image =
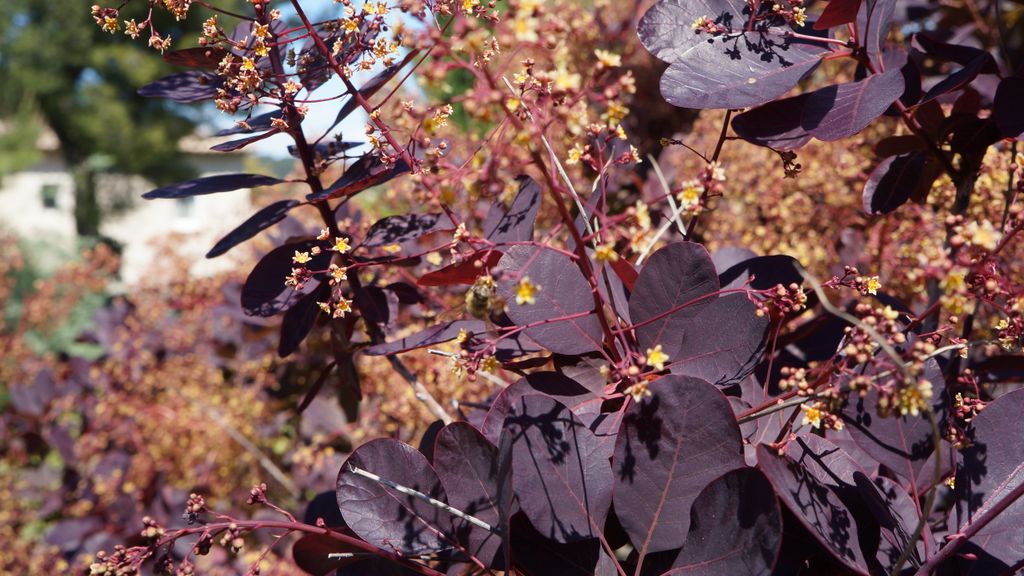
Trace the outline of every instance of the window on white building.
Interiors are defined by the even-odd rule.
[[[41,186],[40,191],[41,201],[44,208],[53,209],[58,208],[58,200],[59,186],[52,184],[45,184]]]

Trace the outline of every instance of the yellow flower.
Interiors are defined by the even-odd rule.
[[[696,180],[689,180],[683,184],[683,188],[678,195],[678,199],[681,205],[685,208],[691,208],[699,204],[700,199],[704,191],[704,187]]]
[[[298,92],[302,87],[302,85],[298,83],[293,80],[289,80],[288,82],[284,84],[284,89],[286,94],[294,94]]]
[[[491,373],[495,373],[500,366],[499,361],[493,356],[488,356],[481,362],[480,369],[486,372]]]
[[[871,295],[876,295],[878,290],[881,286],[878,276],[874,276],[867,279],[866,286],[867,293]]]
[[[254,60],[248,57],[243,57],[243,61],[241,66],[241,70],[246,71],[255,71],[256,68]]]
[[[710,21],[706,16],[702,16],[697,18],[692,22],[691,27],[693,31],[698,32],[704,28]]]
[[[469,332],[464,329],[460,329],[458,334],[455,340],[456,343],[461,345],[468,340],[469,336]]]
[[[577,143],[568,151],[567,156],[565,163],[567,165],[573,165],[578,164],[585,150]]]
[[[612,52],[600,49],[595,50],[595,55],[598,60],[599,67],[608,68],[613,68],[621,66],[621,56]]]
[[[523,277],[516,286],[516,301],[518,305],[534,304],[536,301],[536,295],[542,288],[538,285],[531,283],[528,277]]]
[[[795,23],[800,27],[804,26],[807,17],[805,13],[805,8],[801,7],[793,7],[793,18]]]
[[[297,264],[305,264],[311,261],[311,258],[309,252],[305,252],[295,251],[293,258],[293,262]]]
[[[343,318],[347,312],[351,312],[351,301],[341,297],[335,305],[334,310],[332,316],[334,318]]]
[[[661,371],[665,369],[665,363],[669,361],[669,356],[663,352],[661,343],[652,348],[646,349],[646,364],[654,368],[658,371]]]
[[[810,425],[820,430],[823,414],[816,402],[814,405],[801,404],[801,409],[804,413],[802,423],[804,425]]]
[[[618,260],[619,256],[615,250],[613,243],[607,243],[597,247],[595,254],[596,259],[600,262],[614,262]]]
[[[346,269],[333,264],[330,267],[331,282],[334,284],[338,283],[347,279]]]
[[[335,241],[334,245],[331,249],[337,252],[342,253],[347,253],[351,248],[349,244],[347,239],[343,237],[338,237]]]

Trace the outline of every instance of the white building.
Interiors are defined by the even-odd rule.
[[[100,233],[123,244],[121,278],[125,284],[135,284],[160,258],[162,249],[157,246],[174,236],[176,250],[194,262],[192,273],[205,274],[230,266],[230,254],[214,260],[205,260],[204,255],[215,242],[253,213],[249,189],[173,200],[143,200],[141,194],[155,187],[141,177],[103,173],[97,180],[98,199],[103,210]],[[56,136],[47,130],[36,142],[42,157],[38,162],[23,171],[5,176],[0,182],[0,229],[53,246],[66,253],[75,247],[74,193],[72,176],[62,158]],[[200,176],[244,172],[245,154],[209,151],[211,145],[231,138],[212,139],[196,136],[184,139],[179,144],[185,160],[195,167]]]

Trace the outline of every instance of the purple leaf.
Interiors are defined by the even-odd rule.
[[[738,469],[729,472],[711,482],[697,497],[690,512],[690,528],[686,543],[667,575],[714,576],[724,574],[771,575],[782,541],[782,514],[771,485],[757,469]]]
[[[937,98],[943,95],[963,88],[976,78],[982,71],[993,66],[994,60],[990,54],[986,53],[982,53],[961,68],[933,86],[924,96],[918,105],[922,104]]]
[[[735,0],[662,0],[654,5],[641,19],[638,28],[639,39],[653,55],[671,64],[661,79],[662,96],[672,105],[691,108],[743,108],[768,102],[784,94],[817,65],[828,50],[820,45],[796,41],[786,35],[790,29],[759,24],[755,30],[745,31],[749,9],[746,3]],[[725,33],[714,35],[694,31],[691,24],[699,18],[706,18],[727,29]]]
[[[527,328],[525,333],[552,352],[564,354],[580,354],[602,349],[603,335],[598,319],[592,312],[594,303],[589,284],[577,267],[569,258],[558,252],[533,246],[513,246],[499,261],[498,293],[506,302],[507,315],[518,327],[547,320],[551,322]],[[522,278],[528,278],[530,283],[540,287],[533,304],[526,302],[519,304],[516,300],[516,288]],[[579,315],[569,319],[561,319],[573,315]]]
[[[493,443],[497,443],[501,435],[505,419],[514,405],[518,403],[519,399],[529,394],[540,394],[554,399],[567,407],[586,425],[595,419],[600,412],[602,399],[574,380],[558,372],[534,372],[508,386],[495,396],[480,428],[485,437]]]
[[[632,321],[639,326],[635,330],[641,347],[647,349],[661,343],[664,352],[673,358],[680,353],[682,331],[686,325],[716,298],[713,294],[719,289],[718,277],[709,254],[703,246],[690,242],[680,242],[666,246],[652,254],[640,272],[629,302],[629,310]]]
[[[295,200],[282,200],[267,206],[260,210],[217,242],[206,255],[206,258],[215,258],[225,253],[235,246],[253,237],[263,230],[283,220],[291,209],[300,203]]]
[[[296,350],[312,329],[321,310],[318,305],[318,300],[326,300],[329,296],[329,289],[327,285],[321,285],[315,290],[300,298],[296,304],[287,310],[283,316],[278,351],[278,356],[282,358],[289,356]]]
[[[561,576],[614,576],[618,574],[615,561],[603,552],[601,543],[596,539],[567,543],[554,542],[537,531],[522,514],[518,514],[513,518],[512,529],[512,548],[515,552],[513,561],[523,575],[538,575],[551,574]]]
[[[223,79],[215,73],[200,71],[186,71],[165,77],[150,83],[138,90],[139,95],[150,98],[164,98],[173,100],[180,103],[194,103],[214,99],[217,95],[217,91],[223,84]]]
[[[444,230],[453,230],[454,226],[449,218],[439,212],[429,214],[405,214],[386,217],[374,223],[371,227],[361,245],[365,247],[372,247],[400,243],[419,238],[428,234]]]
[[[353,299],[353,304],[365,320],[371,322],[386,325],[390,318],[390,311],[387,296],[381,288],[376,286],[362,286],[354,292]]]
[[[532,240],[534,225],[541,202],[541,188],[530,176],[520,176],[516,178],[519,185],[518,192],[507,210],[502,203],[498,202],[490,209],[483,225],[484,237],[494,243],[500,243]]]
[[[756,290],[764,290],[772,288],[780,284],[787,286],[794,283],[798,285],[802,283],[803,278],[799,271],[800,266],[797,260],[790,256],[784,255],[771,255],[767,256],[749,258],[733,265],[719,274],[719,282],[723,290],[747,286]]]
[[[172,199],[217,193],[277,184],[284,182],[274,177],[255,174],[241,173],[243,174],[229,174],[204,177],[159,188],[144,193],[142,197],[146,199]]]
[[[840,496],[840,490],[854,485],[853,474],[861,471],[852,460],[829,442],[816,436],[799,437],[788,444],[784,457],[765,445],[757,446],[758,466],[771,483],[780,499],[817,541],[848,568],[858,574],[867,575],[869,570],[861,545],[855,515]]]
[[[528,395],[519,399],[511,408],[505,420],[504,435],[511,439],[515,489],[521,508],[535,528],[547,538],[563,543],[595,538],[602,532],[611,501],[612,485],[612,471],[607,459],[600,451],[594,434],[581,423],[567,407],[551,398],[539,395]]]
[[[809,94],[802,111],[801,126],[816,138],[826,141],[834,141],[851,136],[861,131],[900,97],[904,90],[904,80],[900,69],[893,68],[881,74],[876,74],[859,81],[825,87]]]
[[[308,252],[315,245],[322,244],[314,241],[305,241],[280,246],[265,255],[249,274],[242,288],[241,299],[242,308],[247,315],[265,317],[274,315],[291,306],[304,293],[284,284],[293,267],[293,257],[296,252]],[[305,265],[312,270],[326,269],[333,253],[328,251],[323,251]],[[311,281],[307,286],[308,292],[315,288],[317,282]]]
[[[919,151],[903,155],[889,157],[882,161],[870,174],[863,191],[863,210],[870,215],[879,215],[891,213],[908,201],[913,196],[917,195],[930,186],[938,175],[935,170],[927,170],[926,167],[932,163],[927,152]]]
[[[892,17],[897,0],[866,0],[861,5],[855,26],[861,33],[862,38],[861,43],[870,59],[877,63],[882,55],[885,40],[888,34]]]
[[[873,481],[858,473],[854,478],[861,495],[880,526],[882,538],[880,542],[877,557],[880,564],[887,569],[895,565],[909,542],[918,522],[919,514],[917,506],[913,499],[898,483],[883,476],[876,477]],[[911,556],[911,564],[919,566],[924,556],[924,542],[918,540],[916,556]],[[930,530],[926,527],[922,540],[928,539]]]
[[[274,128],[265,132],[251,136],[246,137],[225,142],[212,146],[209,150],[220,152],[232,152],[243,148],[251,144],[268,138],[276,134],[280,133],[280,129]]]
[[[670,368],[673,373],[697,377],[719,385],[738,382],[752,370],[762,352],[767,328],[767,319],[755,316],[756,309],[745,294],[735,293],[717,297],[720,283],[712,261],[705,248],[695,243],[681,242],[664,247],[653,254],[641,272],[629,301],[630,316],[634,324],[641,349],[647,349],[659,344],[670,359]]]
[[[623,419],[615,446],[613,465],[615,475],[614,502],[620,522],[640,555],[682,547],[686,539],[690,523],[689,510],[698,495],[714,478],[744,465],[740,433],[728,401],[718,389],[703,380],[672,375],[661,378],[649,384],[650,396],[629,406]]]
[[[1024,110],[1020,105],[1024,100],[1024,78],[1017,76],[1005,78],[999,83],[995,96],[993,108],[996,123],[1002,136],[1009,138],[1017,138],[1024,130]]]
[[[861,4],[861,0],[829,0],[821,14],[812,27],[817,30],[826,30],[833,27],[855,22]]]
[[[913,38],[913,42],[917,43],[928,55],[938,60],[957,63],[964,67],[981,58],[989,54],[983,49],[965,45],[954,44],[940,41],[931,33],[916,33]],[[985,66],[980,72],[984,74],[997,74],[999,70],[994,58],[989,58]]]
[[[450,515],[435,506],[353,472],[351,467],[357,467],[389,481],[414,490],[441,501],[446,501],[445,492],[437,475],[425,457],[416,449],[406,444],[390,439],[370,440],[355,450],[343,464],[337,479],[336,495],[341,514],[348,526],[362,539],[385,550],[392,550],[406,554],[418,554],[434,552],[446,547],[446,542],[439,534],[444,526],[450,525]]]
[[[202,68],[215,70],[228,52],[222,48],[216,47],[195,47],[168,52],[162,55],[163,60],[173,65],[185,67]]]
[[[449,496],[448,504],[483,521],[503,533],[507,533],[507,526],[502,526],[502,517],[507,522],[512,503],[512,469],[499,467],[498,448],[490,442],[475,428],[465,422],[456,422],[445,427],[438,433],[434,450],[434,465],[445,491]],[[451,532],[464,547],[486,565],[493,566],[503,564],[500,533],[492,533],[453,516]]]
[[[283,113],[280,109],[276,109],[253,117],[245,121],[248,126],[248,129],[238,124],[229,128],[218,131],[214,136],[225,136],[237,134],[248,134],[270,130],[272,127],[272,120],[283,118]]]
[[[662,95],[667,102],[678,107],[704,109],[742,108],[764,104],[786,93],[816,67],[828,50],[818,45],[798,43],[779,32],[763,31],[731,34],[699,43],[684,53],[681,59],[673,61],[662,77],[660,86]],[[694,34],[687,25],[681,30],[682,34]]]
[[[362,142],[348,141],[334,139],[326,142],[320,142],[313,144],[308,144],[312,154],[315,156],[319,156],[324,159],[337,157],[348,150],[364,145]],[[295,158],[301,159],[301,154],[296,146],[291,144],[287,146],[289,155]]]
[[[958,468],[955,486],[959,503],[956,525],[960,531],[1024,482],[1024,418],[1024,389],[1018,389],[993,400],[972,422],[973,430],[970,446],[961,451],[962,463]],[[969,564],[969,573],[973,575],[1010,573],[1007,567],[1020,566],[1024,559],[1024,540],[1021,536],[1021,528],[1024,523],[1024,498],[1019,498],[991,522],[979,530],[969,541],[969,545],[981,549],[976,551],[977,560]]]
[[[721,386],[737,384],[751,373],[763,354],[767,336],[768,318],[756,316],[756,307],[745,294],[733,293],[717,298],[699,314],[684,325],[678,334],[679,352],[670,358],[669,368],[672,373],[700,378]]]
[[[879,397],[877,391],[870,391],[866,396],[852,398],[842,414],[846,429],[858,446],[890,471],[907,482],[906,486],[916,486],[923,468],[934,450],[931,426],[925,416],[895,415],[884,417],[878,416],[878,405]],[[941,399],[945,396],[942,372],[935,360],[928,360],[925,365],[924,377],[933,384],[933,397],[938,399],[932,409],[941,423],[945,411]],[[932,470],[925,470],[925,474],[930,475]]]
[[[346,169],[343,175],[327,189],[317,193],[307,195],[307,201],[320,201],[353,195],[366,189],[386,182],[395,177],[410,171],[408,164],[401,158],[397,159],[393,165],[385,166],[378,157],[373,154],[366,154]]]
[[[733,131],[743,139],[756,145],[769,147],[781,151],[797,150],[811,140],[812,136],[801,126],[801,116],[809,94],[801,94],[797,96],[772,101],[735,116],[731,124]]]
[[[485,333],[486,329],[484,322],[476,320],[458,320],[435,325],[406,337],[391,342],[378,344],[364,349],[365,354],[371,356],[390,355],[445,342],[455,339],[461,330],[465,330],[469,335]]]

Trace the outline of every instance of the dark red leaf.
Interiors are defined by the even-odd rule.
[[[602,399],[576,381],[560,373],[543,371],[532,373],[503,389],[493,400],[480,428],[482,433],[492,442],[497,443],[500,438],[505,420],[512,407],[524,396],[531,394],[540,394],[553,398],[570,409],[585,425],[590,423],[599,415]]]
[[[549,397],[540,395],[525,395],[511,407],[505,421],[503,434],[512,441],[515,492],[522,510],[536,529],[547,538],[563,543],[595,538],[602,532],[611,501],[612,485],[612,471],[606,456],[601,453],[594,434],[581,423],[566,406]]]
[[[834,141],[851,136],[861,131],[900,97],[904,90],[904,80],[900,69],[894,68],[880,74],[875,74],[858,81],[825,87],[809,94],[802,111],[801,126],[816,138],[826,141]]]
[[[613,459],[615,479],[614,500],[618,518],[640,555],[682,547],[689,529],[689,510],[697,496],[715,478],[744,465],[740,432],[728,402],[722,393],[709,383],[698,379],[673,375],[658,379],[649,385],[650,397],[629,405],[618,433]]]
[[[209,150],[220,152],[229,152],[236,151],[254,143],[270,137],[281,132],[278,128],[274,128],[265,132],[251,136],[225,142],[212,146]]]
[[[932,442],[932,429],[927,419],[922,416],[902,415],[897,414],[889,417],[879,417],[878,412],[878,392],[870,391],[865,397],[852,398],[842,414],[846,429],[859,447],[894,474],[905,480],[905,486],[918,486],[920,474],[931,475],[933,470],[923,470],[935,448]],[[934,360],[929,360],[925,365],[924,377],[933,384],[933,397],[937,400],[933,408],[941,422],[945,411],[942,401],[944,397],[944,383],[941,369]]]
[[[376,286],[362,286],[353,294],[353,304],[366,321],[387,325],[390,317],[390,311],[387,296],[381,288]]]
[[[797,96],[775,100],[735,116],[730,124],[735,133],[748,142],[782,151],[798,149],[811,140],[812,136],[801,126],[801,116],[809,94],[804,93]]]
[[[415,286],[405,282],[394,282],[383,287],[384,289],[393,293],[401,304],[416,304],[425,301],[421,293],[417,290]]]
[[[610,266],[624,286],[628,291],[632,292],[634,288],[639,275],[633,264],[624,259],[620,258],[610,262]]]
[[[980,58],[986,61],[979,73],[988,74],[998,74],[998,66],[993,58],[983,58],[989,54],[985,50],[975,47],[944,42],[938,39],[933,34],[921,32],[914,35],[913,41],[921,47],[926,54],[938,60],[957,63],[963,66],[967,66]]]
[[[282,358],[287,357],[297,350],[302,341],[306,338],[313,327],[321,311],[317,302],[328,299],[329,287],[325,283],[301,298],[283,315],[278,350],[278,355]]]
[[[389,216],[375,222],[371,227],[361,245],[365,247],[372,247],[400,243],[419,238],[428,234],[444,230],[451,230],[455,228],[450,219],[440,213],[433,213],[429,214],[409,214]]]
[[[552,352],[564,354],[580,354],[602,349],[603,336],[599,321],[594,313],[570,319],[561,318],[592,311],[594,303],[589,284],[578,268],[566,255],[550,250],[532,246],[514,246],[508,250],[499,263],[498,293],[506,301],[507,315],[518,327],[543,321],[552,321],[525,329],[526,334]],[[516,299],[516,288],[520,280],[527,276],[530,283],[541,288],[535,295],[535,302],[519,304]]]
[[[833,27],[855,22],[861,4],[861,0],[829,0],[825,8],[812,27],[817,30],[826,30]]]
[[[896,0],[867,0],[861,4],[857,19],[856,25],[861,35],[861,45],[871,60],[877,63],[882,56],[885,41],[889,31],[892,18],[896,4]]]
[[[803,278],[800,271],[800,263],[791,256],[781,255],[757,256],[744,260],[729,267],[719,274],[719,282],[723,290],[747,286],[756,290],[767,290],[780,284],[787,287],[791,284],[801,285]]]
[[[499,532],[492,533],[453,516],[451,532],[466,549],[488,566],[499,566],[503,564],[502,542],[499,533],[507,533],[507,526],[502,525],[508,521],[512,504],[512,471],[510,466],[500,467],[498,448],[484,437],[478,430],[467,423],[458,422],[446,426],[438,433],[434,449],[434,465],[449,499],[448,504],[487,523]]]
[[[241,299],[242,308],[248,315],[265,317],[274,315],[288,308],[304,294],[293,289],[285,284],[286,279],[290,274],[293,267],[293,257],[296,251],[306,252],[319,243],[311,241],[281,245],[265,255],[249,274],[242,288]],[[333,253],[327,251],[323,251],[305,265],[312,270],[326,269]],[[307,285],[307,291],[313,290],[318,283],[314,280]]]
[[[961,68],[933,86],[923,97],[919,105],[935,99],[943,95],[963,88],[976,78],[982,71],[993,66],[994,60],[990,54],[986,53],[981,53],[976,58],[965,64]]]
[[[869,571],[858,533],[858,527],[854,513],[839,494],[854,485],[853,474],[862,470],[845,453],[827,441],[816,436],[804,436],[788,443],[785,456],[779,456],[776,451],[763,444],[757,447],[758,466],[771,483],[780,499],[816,540],[849,569],[858,574],[867,575]]]
[[[390,166],[385,166],[378,157],[373,154],[366,154],[346,169],[343,175],[327,189],[315,194],[306,195],[308,201],[319,201],[348,196],[388,181],[393,178],[410,171],[408,164],[401,157]]]
[[[757,469],[737,469],[729,472],[711,482],[697,497],[690,512],[690,528],[686,543],[667,575],[714,576],[725,574],[741,574],[754,576],[771,574],[782,543],[782,514],[771,485]]]
[[[462,329],[471,335],[484,333],[486,329],[484,322],[476,320],[458,320],[435,325],[409,336],[391,342],[374,345],[363,350],[365,354],[372,356],[395,354],[431,345],[445,342],[455,339]]]
[[[194,103],[214,99],[217,95],[217,91],[223,84],[223,78],[214,73],[199,71],[188,71],[170,75],[150,83],[138,90],[139,95],[149,98],[164,98],[173,100],[180,103]]]
[[[924,177],[928,172],[924,170],[928,160],[928,152],[919,151],[908,154],[886,158],[870,174],[863,191],[863,210],[870,215],[890,214],[909,200],[916,190],[925,186],[930,188],[931,184],[938,175],[936,174],[926,181]]]
[[[874,153],[881,158],[887,158],[893,156],[902,155],[927,149],[927,142],[919,136],[911,134],[889,136],[884,138],[874,145]]]
[[[306,410],[326,383],[328,377],[337,365],[337,362],[330,362],[321,372],[317,379],[309,389],[296,409],[296,412],[300,414]],[[332,504],[336,506],[336,502],[332,499]]]
[[[719,289],[718,277],[709,254],[703,246],[690,242],[679,242],[660,249],[652,254],[640,272],[629,302],[630,317],[634,324],[644,324],[635,329],[641,348],[647,349],[661,343],[665,353],[674,358],[680,354],[682,329],[691,319],[695,317],[717,297],[713,294]]]
[[[167,52],[162,56],[163,60],[173,65],[185,67],[200,68],[215,70],[226,55],[227,51],[218,47],[195,47]]]
[[[532,576],[550,574],[560,576],[617,576],[616,561],[603,552],[601,543],[596,539],[591,539],[568,543],[558,543],[538,532],[522,514],[518,514],[513,518],[512,531],[512,548],[515,552],[513,561],[523,574]]]
[[[357,467],[399,485],[410,488],[437,500],[446,501],[445,492],[436,473],[423,454],[409,445],[390,439],[370,440],[355,450],[342,466],[337,479],[336,496],[342,516],[352,531],[365,541],[386,550],[396,550],[406,554],[418,554],[434,552],[446,547],[447,542],[439,535],[451,523],[449,514],[428,503],[353,472],[351,467]]]
[[[475,253],[458,263],[448,265],[438,270],[426,273],[416,281],[421,286],[445,286],[457,284],[473,284],[476,278],[487,273],[498,264],[503,254],[496,250],[483,250]]]
[[[961,451],[962,463],[958,468],[955,486],[959,502],[955,516],[957,529],[962,531],[987,510],[1024,482],[1024,418],[1024,389],[1018,389],[997,398],[972,420],[971,445]],[[1024,523],[1024,497],[1021,497],[973,536],[968,545],[977,550],[976,561],[966,563],[972,575],[1009,573],[1008,567],[1021,565],[1024,560],[1024,541],[1021,537],[1021,528]]]
[[[1017,76],[1005,78],[998,85],[993,106],[993,111],[996,123],[1002,136],[1009,138],[1015,138],[1024,133],[1024,109],[1021,105],[1024,100],[1024,78]]]
[[[818,43],[805,43],[788,37],[789,28],[759,27],[751,32],[745,29],[749,8],[746,3],[735,0],[662,0],[654,5],[639,21],[638,34],[642,43],[656,57],[671,64],[660,80],[663,98],[673,105],[690,108],[742,108],[762,104],[783,95],[816,66],[828,50]],[[726,28],[728,32],[714,36],[694,31],[691,26],[694,21],[703,16]]]
[[[214,136],[225,136],[237,134],[248,134],[270,130],[272,127],[272,121],[283,117],[283,112],[279,109],[278,109],[252,117],[245,122],[249,127],[249,129],[237,124],[229,128],[218,131]]]
[[[199,178],[155,189],[143,194],[142,197],[146,199],[171,199],[210,194],[271,185],[282,183],[283,181],[273,177],[255,174],[242,173],[238,174],[217,175]]]
[[[235,246],[253,237],[263,230],[283,220],[291,209],[300,203],[295,200],[282,200],[267,206],[260,210],[216,243],[206,255],[206,258],[214,258],[225,253]]]
[[[502,243],[532,240],[534,224],[541,202],[541,190],[539,185],[529,176],[522,175],[516,178],[519,185],[518,191],[511,204],[507,209],[499,202],[492,206],[483,224],[484,237],[488,240],[495,243]]]

